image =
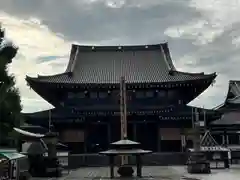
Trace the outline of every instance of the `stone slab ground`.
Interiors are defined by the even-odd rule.
[[[168,166],[170,167],[162,166],[149,166],[143,168],[143,177],[141,178],[140,179],[145,180],[146,179],[152,180],[156,179],[157,180],[239,180],[240,178],[240,166],[238,167],[232,167],[231,169],[227,170],[212,170],[212,174],[208,175],[191,175],[186,172],[186,168],[183,166]],[[72,170],[68,175],[64,175],[64,177],[58,178],[33,178],[30,180],[99,180],[109,179],[110,175],[108,167],[91,167],[87,168],[81,168],[76,170]],[[117,175],[117,170],[117,168],[115,168],[115,175]],[[117,176],[116,177],[115,179],[121,179]],[[131,179],[139,179],[139,178],[128,178]]]

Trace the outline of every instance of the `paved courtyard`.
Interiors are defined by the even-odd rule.
[[[240,167],[232,167],[231,169],[227,170],[212,170],[212,174],[208,175],[191,175],[187,173],[186,174],[186,170],[184,166],[149,166],[143,168],[143,180],[147,179],[152,180],[156,179],[157,180],[239,180],[240,178]],[[92,167],[90,168],[81,168],[76,170],[72,170],[69,174],[64,176],[65,177],[57,178],[49,178],[48,180],[82,180],[88,180],[92,179],[96,180],[100,179],[104,180],[105,179],[110,179],[109,176],[109,168],[105,167]],[[43,178],[34,178],[31,180],[41,180],[45,178]],[[117,175],[117,169],[115,169],[115,175]],[[118,175],[115,179],[119,179]],[[135,179],[139,179],[137,178],[132,178]]]

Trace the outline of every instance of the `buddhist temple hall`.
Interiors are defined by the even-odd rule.
[[[141,143],[143,149],[148,149],[153,151],[176,152],[183,151],[185,146],[191,146],[191,136],[189,132],[195,119],[194,113],[199,113],[199,119],[204,121],[207,125],[212,121],[221,117],[217,111],[193,107],[187,105],[211,85],[216,77],[216,73],[207,74],[203,73],[195,73],[181,72],[176,69],[172,61],[167,42],[162,44],[129,46],[92,46],[72,45],[69,62],[66,69],[63,73],[50,76],[26,77],[26,81],[31,88],[44,99],[56,108],[45,111],[24,114],[27,122],[34,125],[38,125],[48,127],[50,122],[54,129],[59,132],[62,142],[67,143],[72,153],[92,153],[107,150],[110,143],[120,139],[120,79],[123,75],[126,81],[127,97],[127,105],[128,139]]]

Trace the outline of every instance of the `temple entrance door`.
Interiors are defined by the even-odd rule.
[[[108,132],[109,134],[108,128],[108,124],[106,123],[93,123],[88,126],[87,144],[87,151],[93,153],[97,153],[100,151],[107,150],[109,145],[109,139]]]
[[[128,129],[127,134],[129,140],[136,141],[136,138],[134,136],[134,125],[136,125],[132,123],[128,123],[127,128]]]
[[[121,138],[121,125],[119,121],[114,121],[116,122],[111,123],[111,132],[110,143],[112,143],[120,140]]]
[[[140,142],[142,148],[147,150],[151,150],[155,152],[157,151],[158,141],[158,125],[156,123],[152,123],[145,122],[141,123],[137,123],[136,126],[136,141]]]

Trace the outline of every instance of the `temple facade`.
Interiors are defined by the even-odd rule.
[[[218,142],[219,144],[230,145],[239,145],[240,141],[240,89],[240,81],[236,81],[230,80],[229,83],[228,90],[225,101],[214,109],[218,110],[222,114],[221,118],[215,121],[211,122],[210,126],[214,137]]]
[[[120,79],[123,75],[126,81],[127,97],[127,104],[128,138],[141,143],[144,149],[156,151],[182,151],[189,141],[191,145],[191,136],[189,132],[194,121],[195,113],[198,113],[201,120],[208,124],[213,120],[219,118],[219,113],[215,111],[192,107],[186,105],[210,86],[216,77],[216,73],[209,74],[180,72],[175,67],[171,59],[169,48],[167,42],[162,44],[133,46],[90,46],[72,45],[69,63],[64,73],[51,76],[26,77],[26,81],[31,88],[48,102],[52,104],[55,108],[50,110],[33,113],[24,114],[28,123],[44,126],[52,125],[60,134],[62,141],[68,144],[72,152],[80,153],[89,152],[96,152],[107,149],[110,143],[120,139]]]

